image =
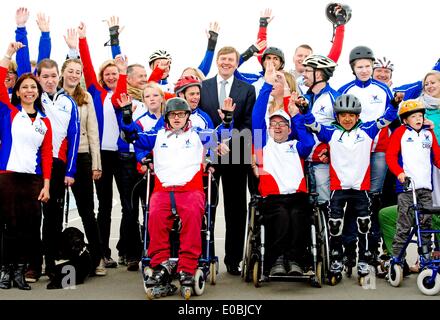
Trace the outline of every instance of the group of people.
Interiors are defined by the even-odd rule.
[[[357,270],[360,276],[368,275],[368,265],[378,263],[382,233],[378,217],[384,200],[383,187],[389,170],[401,184],[410,175],[425,205],[438,201],[439,171],[431,166],[440,164],[437,139],[440,108],[440,62],[419,82],[391,89],[394,64],[386,58],[378,58],[368,46],[357,46],[350,51],[349,63],[356,79],[336,90],[329,83],[341,55],[346,25],[352,17],[349,6],[334,3],[327,6],[326,14],[334,29],[332,47],[327,55],[314,54],[310,45],[299,45],[294,54],[295,70],[285,71],[286,58],[280,47],[268,46],[268,27],[273,18],[270,8],[260,14],[257,41],[241,54],[233,47],[222,47],[216,55],[217,76],[207,79],[214,57],[219,30],[217,22],[210,25],[206,53],[198,68],[187,67],[174,85],[168,81],[172,58],[166,50],[156,50],[149,56],[150,77],[142,63],[128,64],[129,57],[122,53],[119,41],[119,18],[111,17],[108,21],[112,59],[104,61],[96,73],[93,67],[85,23],[69,30],[64,38],[68,47],[68,57],[59,71],[58,63],[50,59],[51,45],[49,19],[40,13],[36,19],[41,32],[38,61],[34,66],[30,60],[26,27],[30,12],[24,7],[16,11],[16,41],[11,43],[0,63],[0,218],[1,256],[0,288],[7,289],[14,285],[25,291],[42,276],[42,265],[50,278],[58,256],[58,240],[62,231],[64,197],[67,187],[72,188],[93,259],[93,275],[106,275],[106,268],[125,265],[129,271],[137,271],[142,253],[142,235],[139,220],[139,201],[145,197],[145,190],[136,186],[149,167],[154,168],[154,188],[151,196],[148,229],[150,240],[148,252],[153,270],[148,286],[164,285],[176,271],[182,285],[192,285],[202,247],[200,233],[205,204],[202,173],[209,169],[222,185],[226,227],[224,263],[229,274],[240,275],[246,224],[247,192],[262,195],[261,209],[266,230],[266,268],[271,275],[302,274],[307,264],[308,227],[310,211],[309,192],[317,192],[319,207],[327,214],[330,239],[330,275],[340,280],[344,264],[355,266],[358,248]],[[408,196],[397,184],[399,217],[391,254],[396,255],[413,222],[407,213]],[[117,261],[113,260],[109,245],[114,177],[122,208]],[[181,220],[179,258],[177,266],[169,262],[170,246],[168,234],[175,211]],[[255,74],[240,73],[239,65],[256,56],[263,69]],[[94,184],[99,204],[97,217],[94,208]]]

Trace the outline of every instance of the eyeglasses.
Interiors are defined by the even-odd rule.
[[[185,112],[171,112],[168,114],[168,118],[176,118],[176,116],[179,118],[183,118],[188,114]]]
[[[314,72],[314,69],[306,69],[305,68],[304,73],[310,73]]]
[[[277,127],[284,128],[282,127],[287,127],[288,125],[288,123],[284,121],[278,121],[280,122],[274,121],[270,121],[269,125],[273,128]]]

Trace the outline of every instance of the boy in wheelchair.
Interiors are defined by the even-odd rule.
[[[402,125],[394,131],[391,137],[389,147],[386,154],[386,161],[392,173],[397,177],[396,190],[398,194],[398,214],[395,234],[392,245],[393,256],[397,258],[404,247],[414,223],[414,217],[410,208],[413,204],[412,191],[404,191],[404,186],[407,176],[411,177],[415,185],[418,204],[422,207],[432,207],[432,164],[440,168],[440,149],[437,140],[433,131],[424,125],[424,120],[425,108],[422,102],[418,100],[408,100],[401,103],[398,113],[402,123]],[[431,234],[427,233],[422,233],[422,242],[425,246],[428,254],[431,250]],[[431,229],[431,225],[432,215],[424,215],[421,221],[421,225],[422,229]],[[405,253],[403,256],[403,263],[405,263]]]
[[[258,98],[252,114],[252,125],[254,136],[254,153],[256,157],[256,167],[254,171],[259,177],[259,191],[262,198],[260,209],[263,215],[263,222],[266,231],[265,236],[266,241],[265,270],[270,269],[270,276],[297,275],[302,275],[305,261],[307,246],[311,211],[308,201],[308,196],[304,173],[304,161],[310,153],[314,144],[313,135],[305,129],[303,116],[299,114],[298,108],[292,102],[289,106],[290,115],[283,110],[277,110],[269,116],[269,128],[267,128],[265,116],[267,107],[267,103],[260,103]],[[291,132],[291,126],[295,128],[298,139],[288,139]],[[265,83],[261,91],[270,90],[270,84]]]
[[[189,117],[191,113],[191,108],[183,98],[172,98],[167,101],[165,108],[165,127],[145,132],[138,129],[135,123],[124,124],[123,128],[126,137],[133,141],[138,161],[142,163],[143,157],[151,152],[153,156],[155,175],[154,191],[151,196],[148,229],[150,239],[148,253],[151,258],[151,265],[153,273],[146,282],[147,287],[158,288],[160,295],[173,294],[170,284],[177,270],[183,295],[184,288],[194,288],[194,275],[198,265],[198,259],[202,252],[202,243],[200,235],[205,205],[205,197],[202,178],[203,174],[203,160],[206,153],[205,147],[209,143],[212,147],[217,146],[217,135],[229,133],[232,126],[232,117],[226,119],[223,112],[219,111],[220,116],[224,122],[215,130],[209,129],[203,130],[197,127],[192,127]],[[177,265],[170,262],[170,233],[177,215],[180,221],[179,228],[179,237],[180,245]],[[235,107],[230,98],[225,100],[224,109],[232,114]],[[119,102],[121,105],[130,104],[128,100]]]

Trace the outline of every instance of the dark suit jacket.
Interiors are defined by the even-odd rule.
[[[253,86],[234,77],[234,78],[231,88],[229,97],[231,97],[236,105],[233,117],[234,121],[234,127],[241,131],[246,128],[251,130],[252,126],[251,125],[252,111],[256,98],[255,89]],[[218,96],[217,75],[215,77],[202,81],[201,97],[199,107],[210,116],[216,128],[221,123],[222,122],[218,114],[219,105],[218,100]]]
[[[251,147],[252,139],[251,135],[252,125],[252,111],[256,98],[255,87],[234,77],[229,95],[233,100],[236,106],[233,116],[233,128],[240,130],[248,129],[248,134],[241,132],[248,138],[242,138],[238,135],[233,134],[232,140],[229,144],[231,151],[228,155],[214,161],[220,163],[251,164]],[[208,114],[216,127],[222,122],[218,112],[219,107],[218,96],[217,76],[203,81],[201,92],[200,108]],[[237,150],[233,147],[239,145],[241,150]],[[237,151],[239,151],[239,161],[237,158]],[[224,162],[227,157],[229,162]]]

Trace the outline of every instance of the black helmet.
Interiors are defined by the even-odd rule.
[[[326,8],[326,14],[327,18],[332,24],[337,26],[342,24],[346,24],[351,18],[352,12],[351,8],[347,5],[335,3],[329,3]],[[335,13],[335,9],[339,4],[342,8],[342,10],[341,14],[343,15],[344,19],[343,21],[337,21],[337,18]]]
[[[358,59],[371,59],[374,63],[375,59],[374,54],[372,50],[368,47],[364,46],[358,46],[351,50],[349,57],[349,63],[352,64],[352,62]]]
[[[263,52],[261,62],[263,64],[265,59],[268,54],[271,54],[279,57],[281,62],[280,67],[282,70],[285,64],[285,59],[284,54],[282,50],[276,47],[269,47]]]
[[[177,98],[172,98],[168,100],[167,100],[165,108],[165,116],[169,115],[167,114],[173,111],[185,111],[189,113],[191,112],[191,108],[190,107],[185,99],[179,98],[175,97]]]
[[[319,55],[311,55],[304,59],[302,65],[311,67],[314,69],[318,69],[322,70],[327,79],[331,78],[333,75],[334,70],[337,65],[333,60],[325,56]]]
[[[362,110],[361,103],[359,99],[355,96],[350,94],[344,94],[336,98],[334,105],[334,112],[337,114],[341,113],[345,113],[360,114]]]

